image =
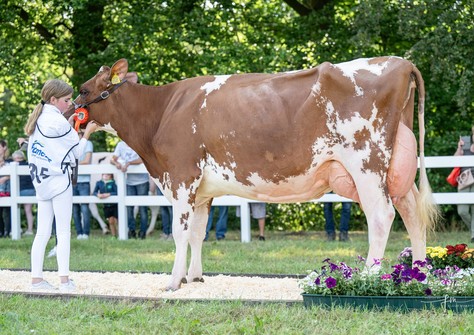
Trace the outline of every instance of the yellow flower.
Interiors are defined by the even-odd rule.
[[[465,251],[464,252],[462,256],[460,257],[463,259],[474,258],[474,248],[470,248]]]
[[[428,257],[433,258],[444,258],[447,254],[447,249],[442,247],[436,246],[438,247],[427,247],[427,253]]]

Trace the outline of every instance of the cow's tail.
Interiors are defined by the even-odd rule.
[[[419,159],[420,163],[419,182],[419,193],[416,198],[417,206],[417,217],[419,218],[421,225],[429,231],[434,229],[436,223],[441,217],[439,209],[435,202],[427,176],[425,164],[424,145],[425,130],[424,117],[425,90],[423,78],[419,70],[414,65],[412,73],[414,77],[418,91],[418,106],[419,140]]]

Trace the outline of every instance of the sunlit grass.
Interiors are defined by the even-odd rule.
[[[330,309],[319,308],[305,309],[302,304],[288,305],[280,303],[250,304],[239,302],[169,302],[165,300],[152,302],[109,301],[90,299],[82,297],[69,299],[32,298],[19,295],[0,295],[0,334],[243,334],[333,334],[337,332],[348,334],[474,334],[474,323],[473,312],[455,313],[439,311],[415,311],[407,313],[346,308],[339,307]],[[326,242],[324,233],[318,232],[291,234],[280,232],[266,232],[267,242],[260,242],[254,239],[249,243],[240,243],[240,231],[229,231],[225,241],[203,243],[203,270],[208,273],[271,274],[305,274],[309,271],[320,266],[323,259],[330,258],[334,261],[343,261],[354,264],[358,255],[365,257],[368,251],[367,232],[350,232],[351,242]],[[171,272],[174,260],[174,243],[154,237],[144,240],[118,241],[96,232],[89,241],[72,240],[71,251],[71,270],[129,271],[146,272]],[[26,238],[19,241],[0,239],[0,268],[29,268],[32,238]],[[410,245],[406,232],[391,232],[385,256],[390,259],[395,259],[403,248]],[[469,234],[462,232],[438,234],[429,238],[428,246],[434,246],[468,242]],[[56,270],[56,258],[45,258],[45,268]],[[54,240],[50,240],[47,251],[54,245]]]
[[[320,265],[321,261],[328,258],[334,261],[342,261],[353,264],[358,256],[366,257],[368,250],[368,240],[366,231],[350,232],[350,242],[327,241],[324,232],[311,232],[294,234],[282,232],[267,232],[267,241],[261,242],[253,238],[250,243],[240,243],[240,231],[229,231],[224,241],[210,241],[203,244],[203,272],[229,273],[304,274],[306,270]],[[175,258],[175,247],[173,241],[161,241],[157,235],[143,240],[134,240],[122,241],[95,233],[88,241],[71,240],[71,270],[162,272],[170,272]],[[29,237],[16,241],[5,239],[0,240],[0,267],[22,269],[30,267],[30,251],[33,238]],[[384,257],[390,260],[396,260],[401,250],[411,245],[406,232],[391,232]],[[469,238],[468,233],[457,232],[453,233],[439,233],[431,237],[427,245],[432,246],[468,242]],[[44,269],[56,270],[57,266],[55,258],[45,258]],[[46,252],[54,246],[54,239],[50,239]],[[252,236],[256,236],[258,232],[253,232]],[[188,261],[191,254],[188,249]]]

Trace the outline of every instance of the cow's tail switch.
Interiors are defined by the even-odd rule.
[[[419,163],[420,169],[419,190],[419,194],[416,198],[417,204],[417,215],[422,225],[429,230],[433,230],[436,223],[441,217],[439,209],[435,202],[427,176],[425,164],[424,145],[425,128],[424,119],[424,113],[425,91],[424,82],[420,71],[414,66],[412,71],[418,90],[418,113],[419,135]]]

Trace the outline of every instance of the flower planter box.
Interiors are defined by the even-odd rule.
[[[332,307],[334,306],[357,307],[371,309],[384,309],[384,308],[400,310],[415,310],[439,308],[445,310],[450,310],[458,312],[465,310],[474,310],[474,297],[469,296],[437,297],[413,296],[355,296],[333,295],[323,295],[302,293],[304,306],[308,308],[312,306]]]

